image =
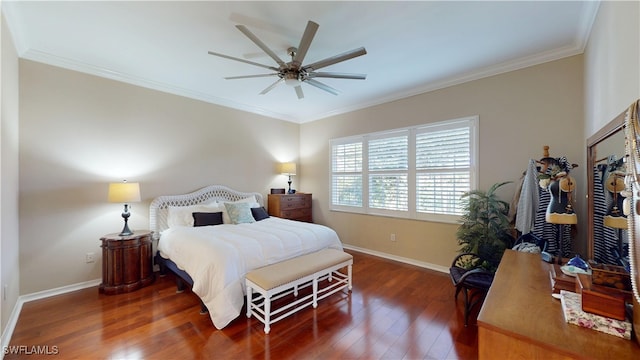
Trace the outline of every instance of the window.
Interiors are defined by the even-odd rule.
[[[342,144],[338,143],[332,146],[332,167],[333,171],[332,184],[332,204],[342,206],[347,206],[362,207],[362,164],[363,160],[362,155],[362,141],[355,141]]]
[[[459,199],[463,193],[476,188],[477,146],[477,130],[478,116],[426,125],[331,140],[331,210],[449,222],[454,222],[462,212]]]

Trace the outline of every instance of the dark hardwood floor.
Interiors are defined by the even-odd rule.
[[[281,359],[477,359],[477,308],[471,315],[468,327],[464,328],[462,296],[454,303],[454,288],[448,275],[348,250],[354,257],[353,277],[354,287],[350,295],[340,292],[320,301],[317,309],[307,308],[274,324],[269,335],[264,335],[262,323],[253,318],[247,319],[244,313],[222,330],[216,330],[208,315],[199,315],[199,299],[191,292],[177,293],[172,275],[160,277],[150,286],[128,294],[103,295],[94,287],[24,304],[10,343],[11,346],[27,346],[28,352],[36,345],[58,356],[39,356],[6,354],[4,359],[44,358],[83,359],[87,358],[134,359],[238,359],[242,358]]]

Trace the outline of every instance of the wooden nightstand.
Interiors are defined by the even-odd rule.
[[[127,236],[120,236],[116,233],[106,235],[100,239],[101,243],[103,264],[102,273],[102,282],[99,288],[100,293],[109,294],[107,295],[131,292],[148,285],[154,281],[154,276],[152,264],[152,232],[146,230],[142,231],[135,231],[133,235]]]
[[[308,193],[297,193],[293,194],[268,194],[268,209],[269,215],[288,219],[308,222],[312,222],[312,194]]]

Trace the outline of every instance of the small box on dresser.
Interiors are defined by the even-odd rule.
[[[308,193],[297,193],[293,194],[268,194],[268,211],[269,215],[292,220],[312,222],[312,194]]]
[[[592,283],[592,279],[589,275],[581,274],[577,274],[576,285],[575,292],[581,295],[582,309],[583,311],[619,320],[626,320],[626,311],[625,302],[631,302],[631,292],[629,292],[610,287],[596,285]]]

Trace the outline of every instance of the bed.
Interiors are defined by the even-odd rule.
[[[249,271],[278,262],[327,248],[342,250],[342,245],[335,231],[322,225],[270,217],[265,213],[263,196],[256,192],[240,192],[221,185],[211,185],[189,194],[159,196],[150,203],[150,227],[157,242],[156,260],[162,269],[167,268],[191,285],[194,293],[199,296],[216,328],[221,329],[238,317],[244,304],[245,289],[244,284],[245,276]]]

